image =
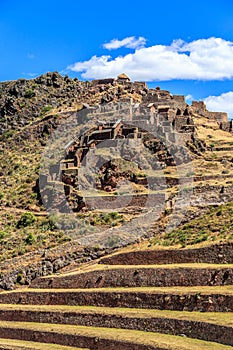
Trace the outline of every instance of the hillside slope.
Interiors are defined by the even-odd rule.
[[[232,240],[232,230],[233,224],[232,211],[233,163],[231,154],[233,147],[232,123],[228,122],[225,113],[209,113],[203,104],[194,102],[192,106],[187,105],[182,96],[173,96],[170,92],[158,89],[148,89],[145,83],[132,83],[128,81],[104,81],[85,82],[61,76],[57,73],[48,73],[35,79],[0,83],[0,124],[1,138],[0,160],[1,164],[0,175],[1,188],[0,193],[0,238],[1,242],[0,255],[2,277],[1,286],[8,289],[13,288],[15,282],[26,285],[37,276],[53,272],[75,261],[87,261],[108,253],[113,249],[129,244],[123,232],[123,239],[118,239],[117,234],[129,227],[132,220],[139,217],[145,208],[148,196],[157,196],[164,201],[152,225],[142,226],[143,234],[135,234],[130,242],[137,241],[137,248],[158,245],[171,245],[182,246]],[[101,130],[113,129],[110,122],[116,121],[118,115],[114,108],[117,103],[126,104],[132,121],[122,122],[117,134],[110,137],[112,144],[114,140],[129,136],[141,142],[144,158],[137,157],[132,161],[135,155],[128,150],[123,163],[116,156],[111,162],[107,162],[108,154],[98,147],[98,138],[95,146],[103,165],[96,177],[98,189],[97,206],[92,192],[87,188],[85,195],[89,202],[82,201],[82,206],[77,206],[83,198],[74,176],[80,166],[72,162],[75,154],[84,150],[87,146],[80,136],[74,142],[71,134],[67,139],[68,146],[66,157],[60,164],[65,164],[61,180],[46,178],[46,195],[51,198],[51,191],[57,183],[62,184],[66,199],[79,223],[87,227],[101,232],[105,230],[116,230],[115,234],[92,243],[92,237],[82,246],[75,241],[73,222],[63,215],[61,225],[58,214],[52,205],[49,216],[43,204],[44,193],[38,185],[38,180],[41,173],[41,158],[55,131],[68,121],[70,117],[85,115],[88,142],[93,141],[95,135],[100,135]],[[133,191],[134,202],[120,208],[101,208],[99,198],[106,197],[110,202],[115,198],[127,198],[128,191]],[[159,119],[160,132],[152,136],[145,125],[155,125]],[[154,164],[155,160],[161,166],[156,169],[141,167],[137,164]],[[181,136],[182,145],[171,142]],[[99,106],[111,112],[107,117]],[[164,229],[171,224],[175,227],[169,231]],[[151,180],[155,185],[154,189],[149,186]],[[105,121],[103,125],[98,120],[103,117]],[[129,129],[130,122],[134,127],[133,131]],[[139,124],[147,119],[147,124]],[[32,270],[38,271],[33,275]]]

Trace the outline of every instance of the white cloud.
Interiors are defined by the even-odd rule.
[[[185,100],[189,102],[193,101],[194,99],[192,95],[191,94],[187,94],[189,95],[185,96]]]
[[[131,36],[131,37],[124,38],[123,40],[114,39],[112,40],[108,43],[103,44],[103,46],[104,48],[109,50],[118,49],[123,47],[133,49],[139,49],[145,46],[146,42],[146,39],[143,37],[136,38],[135,36]]]
[[[210,96],[205,99],[204,100],[204,101],[206,104],[208,110],[213,111],[227,112],[229,116],[229,117],[233,118],[233,91],[229,91],[229,92],[224,93],[219,96]]]
[[[201,39],[187,43],[179,39],[167,46],[163,45],[156,45],[149,47],[144,47],[138,48],[136,44],[135,52],[114,58],[104,55],[100,57],[94,56],[89,60],[82,62],[78,62],[68,67],[69,70],[82,73],[82,77],[86,79],[95,79],[109,77],[114,77],[123,72],[130,76],[132,80],[154,81],[180,79],[201,80],[219,80],[233,78],[233,42],[227,41],[223,39],[211,37],[213,38]],[[113,40],[109,43],[104,45],[105,48],[118,48],[130,44],[127,38],[121,41]],[[130,42],[133,46],[134,39]],[[124,40],[128,41],[123,44]]]
[[[34,73],[30,72],[29,73],[27,72],[23,72],[21,73],[23,77],[24,75],[29,77],[32,78],[33,78],[38,75],[38,73]]]

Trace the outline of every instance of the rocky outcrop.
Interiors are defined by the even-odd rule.
[[[30,285],[33,280],[41,276],[46,276],[55,273],[74,262],[78,265],[99,258],[112,250],[106,250],[87,248],[81,247],[73,243],[71,244],[66,244],[54,249],[48,250],[37,251],[29,253],[22,257],[10,259],[5,262],[0,263],[1,274],[0,281],[0,289],[9,290],[15,289],[17,285]]]

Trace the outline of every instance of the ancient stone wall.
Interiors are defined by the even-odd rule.
[[[192,263],[208,263],[213,264],[226,263],[233,264],[233,243],[227,243],[220,245],[212,245],[208,247],[175,250],[171,249],[163,250],[150,250],[150,253],[148,255],[148,251],[134,251],[127,253],[122,254],[118,254],[108,257],[101,259],[100,263],[104,264],[117,265],[132,265],[159,264]]]
[[[228,114],[224,112],[212,112],[208,111],[204,102],[202,101],[192,101],[192,108],[193,112],[201,115],[205,117],[211,119],[209,120],[215,121],[219,123],[228,123]]]
[[[173,95],[173,99],[177,102],[181,103],[185,103],[185,99],[184,95]]]
[[[19,329],[13,328],[1,327],[1,337],[9,339],[23,339],[29,341],[39,341],[45,343],[65,345],[76,347],[78,346],[84,348],[88,347],[93,350],[107,349],[110,350],[158,350],[157,346],[150,345],[136,344],[135,343],[118,340],[103,339],[94,335],[89,337],[84,335],[64,333],[59,333],[55,331],[52,332],[44,331],[43,332],[31,329],[17,328]]]
[[[176,130],[180,130],[183,126],[187,126],[188,124],[189,117],[181,115],[180,116],[176,116],[174,120],[174,125]]]
[[[154,317],[135,317],[116,315],[112,314],[110,315],[106,314],[85,312],[77,313],[71,311],[61,312],[41,311],[9,310],[1,310],[1,320],[10,321],[13,319],[18,322],[36,322],[45,323],[68,324],[98,327],[119,328],[123,329],[140,330],[151,332],[159,332],[167,334],[177,335],[184,334],[189,337],[199,339],[216,342],[228,345],[233,345],[232,331],[231,327],[222,326],[209,323],[188,320]],[[118,349],[117,344],[115,349]]]
[[[54,289],[50,291],[46,290],[30,291],[30,289],[23,293],[20,291],[8,292],[0,293],[0,303],[5,304],[52,305],[77,305],[84,306],[92,305],[104,307],[139,308],[166,310],[188,311],[211,312],[233,312],[233,295],[229,294],[223,294],[215,292],[211,293],[203,291],[202,293],[198,293],[189,291],[185,293],[178,292],[168,293],[164,291],[158,291],[154,290],[148,291],[129,291],[122,289],[116,290],[112,289],[99,291],[87,290],[68,290],[64,291],[58,289],[55,293]]]
[[[125,208],[130,207],[137,207],[146,208],[149,204],[151,207],[151,203],[164,203],[164,194],[160,194],[138,195],[134,195],[128,194],[130,195],[125,195],[119,196],[121,197],[110,195],[112,196],[107,196],[85,197],[84,199],[87,206],[91,208],[98,208],[98,210],[105,209],[113,210],[116,209],[123,207]]]
[[[146,83],[144,82],[136,81],[132,83],[132,88],[134,88],[136,90],[148,90],[148,87]]]
[[[231,121],[225,122],[221,122],[220,125],[220,129],[224,131],[231,132],[233,131],[233,124],[232,119]]]
[[[199,113],[197,112],[202,112],[206,111],[206,106],[204,102],[202,101],[192,101],[192,106],[195,111],[195,112]]]
[[[139,266],[138,268],[128,268],[111,269],[99,270],[76,274],[65,275],[61,277],[58,276],[53,278],[41,278],[34,280],[31,286],[33,288],[67,288],[68,285],[71,289],[85,288],[97,288],[120,287],[161,287],[184,286],[193,286],[197,285],[202,286],[230,285],[233,284],[233,269],[228,267],[224,268],[201,268],[197,269],[193,268],[155,268],[143,268]]]
[[[207,111],[206,113],[205,111],[205,116],[209,117],[208,118],[217,122],[222,122],[227,123],[228,121],[228,117],[227,113],[221,112],[211,112]]]
[[[109,78],[105,79],[93,80],[92,83],[94,85],[111,84],[114,84],[115,83],[115,79],[113,78]]]

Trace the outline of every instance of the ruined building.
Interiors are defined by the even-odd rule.
[[[200,118],[204,117],[205,123],[215,123],[219,129],[227,131],[233,131],[232,126],[232,121],[228,121],[227,113],[208,111],[203,101],[193,101],[192,105],[188,105],[183,95],[173,95],[168,90],[163,90],[158,87],[150,90],[144,82],[133,82],[124,74],[120,74],[117,79],[110,79],[96,80],[90,83],[90,87],[95,89],[105,85],[109,87],[123,84],[124,88],[130,90],[132,95],[124,98],[121,98],[119,102],[114,102],[90,106],[83,102],[83,109],[77,114],[92,121],[92,126],[83,135],[77,135],[76,139],[68,143],[65,150],[66,155],[59,165],[56,164],[56,171],[57,175],[61,173],[61,179],[65,186],[65,195],[69,196],[73,188],[77,188],[78,184],[78,176],[80,167],[86,162],[88,152],[94,150],[107,140],[111,140],[111,148],[117,147],[118,140],[144,140],[148,135],[150,129],[156,130],[160,142],[165,144],[167,143],[176,144],[179,137],[184,145],[188,142],[196,142],[195,117]],[[162,163],[166,168],[166,162],[170,162],[169,165],[174,165],[167,155]],[[141,95],[141,101],[136,101],[132,97],[133,93]],[[81,198],[77,198],[78,210],[82,207],[83,203]],[[184,154],[178,149],[179,158],[183,161]],[[53,175],[49,181],[54,180]]]

